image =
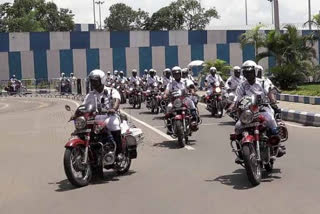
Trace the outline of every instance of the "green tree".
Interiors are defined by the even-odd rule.
[[[311,21],[308,21],[305,23],[304,24],[305,27],[308,23],[312,23],[311,24],[316,26],[318,29],[319,31],[320,27],[320,14],[315,14],[317,15],[314,15]]]
[[[275,79],[282,89],[286,89],[296,87],[296,84],[293,82],[298,82],[305,81],[311,70],[314,65],[314,60],[316,57],[316,52],[313,47],[314,43],[317,38],[315,34],[313,33],[303,36],[299,34],[295,26],[288,25],[284,28],[287,30],[283,33],[273,31],[269,32],[266,38],[265,42],[265,46],[268,50],[257,55],[257,63],[261,59],[267,57],[275,57],[277,63],[276,67],[271,69]]]
[[[2,4],[0,7],[1,22],[0,27],[0,31],[19,32],[27,32],[50,31],[70,31],[74,29],[73,15],[70,10],[61,8],[59,11],[57,7],[52,1],[47,3],[43,0],[15,0],[13,4]]]
[[[204,66],[204,67],[200,73],[198,78],[201,82],[201,79],[206,77],[210,72],[210,68],[215,66],[218,72],[225,81],[230,75],[230,72],[232,68],[226,61],[218,59],[214,60],[209,60],[205,61]]]
[[[207,10],[201,7],[201,4],[196,0],[178,0],[173,2],[168,6],[162,8],[156,12],[152,15],[150,21],[147,26],[148,30],[180,30],[184,29],[191,30],[203,30],[210,22],[214,18],[219,18],[218,13],[215,8],[211,8]]]
[[[109,17],[106,18],[104,22],[105,24],[105,28],[110,31],[119,31],[140,30],[144,30],[146,25],[149,20],[149,14],[146,12],[140,9],[138,9],[138,11],[133,10],[130,6],[126,6],[128,5],[121,3],[120,3],[112,5],[109,9],[110,13]]]
[[[257,56],[259,52],[259,48],[263,47],[266,37],[264,33],[260,30],[263,26],[264,25],[257,25],[257,26],[253,28],[253,29],[242,34],[239,38],[240,44],[242,49],[247,45],[249,44],[254,46],[255,50],[255,55]]]

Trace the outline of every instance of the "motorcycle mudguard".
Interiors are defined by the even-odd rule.
[[[248,135],[243,137],[241,142],[243,143],[241,144],[250,143],[254,143],[255,139],[255,137],[251,135]]]
[[[86,144],[87,143],[83,140],[78,138],[71,138],[67,143],[65,146],[65,148],[76,147],[79,145],[81,145],[85,146]]]
[[[182,120],[183,119],[183,115],[176,115],[174,119],[177,120]]]

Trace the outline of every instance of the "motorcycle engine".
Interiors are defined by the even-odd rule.
[[[103,165],[112,165],[115,161],[115,152],[111,151],[110,151],[104,155],[103,160]]]

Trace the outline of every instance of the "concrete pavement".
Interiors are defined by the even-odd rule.
[[[119,177],[111,172],[105,172],[106,180],[95,179],[90,186],[75,190],[66,179],[63,169],[62,159],[64,150],[64,145],[73,129],[72,123],[67,124],[70,114],[64,110],[64,104],[75,105],[69,101],[56,99],[36,98],[0,98],[0,109],[5,102],[9,106],[0,110],[0,127],[2,139],[0,145],[0,169],[2,170],[0,188],[0,213],[108,213],[242,213],[276,213],[311,214],[320,209],[318,200],[320,193],[319,181],[320,177],[318,154],[320,147],[318,141],[320,128],[304,128],[289,126],[289,140],[287,144],[288,154],[275,162],[275,169],[273,173],[265,176],[260,186],[252,188],[248,181],[244,170],[241,166],[234,164],[234,156],[229,145],[229,135],[233,130],[233,122],[227,117],[220,119],[211,118],[202,105],[199,106],[203,120],[203,124],[198,132],[191,137],[193,150],[179,149],[176,143],[168,140],[146,126],[133,121],[138,127],[142,128],[145,134],[145,143],[140,146],[139,150],[138,159],[134,160],[129,175]],[[160,115],[152,115],[144,108],[140,110],[131,110],[129,106],[123,106],[124,110],[132,116],[161,131],[165,132]]]

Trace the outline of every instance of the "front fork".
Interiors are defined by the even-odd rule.
[[[258,128],[259,127],[257,127],[254,132],[256,141],[256,147],[257,157],[258,161],[261,161],[260,146],[260,132]]]
[[[84,157],[83,164],[87,164],[88,163],[88,159],[89,147],[90,135],[89,133],[86,137],[86,144]]]

